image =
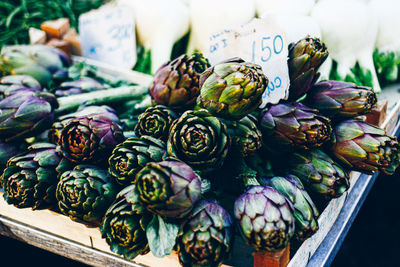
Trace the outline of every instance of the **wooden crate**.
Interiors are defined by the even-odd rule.
[[[89,228],[82,224],[74,222],[65,216],[48,210],[42,210],[34,211],[29,208],[19,209],[7,204],[0,195],[0,234],[14,238],[27,243],[93,266],[156,266],[171,267],[180,266],[176,253],[158,259],[150,253],[138,256],[132,261],[126,260],[110,251],[108,244],[102,238],[98,228]],[[361,174],[357,172],[351,172],[351,186],[348,192],[336,199],[331,200],[319,217],[320,229],[316,234],[304,242],[291,257],[288,266],[293,267],[305,266],[335,222],[346,199]],[[233,257],[222,266],[253,266],[253,249],[245,245],[239,236],[233,248]],[[104,64],[87,60],[89,64],[96,65],[100,69],[111,74],[116,74],[142,85],[147,86],[151,83],[152,77],[147,75],[130,71],[115,70]],[[399,120],[400,112],[400,94],[395,97],[386,96],[389,101],[387,118],[382,127],[386,129],[388,133],[392,133]],[[74,58],[76,62],[84,59]]]

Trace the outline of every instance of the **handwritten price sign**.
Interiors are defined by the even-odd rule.
[[[80,16],[79,21],[79,30],[83,56],[89,58],[101,61],[117,67],[130,69],[136,64],[136,44],[134,18],[129,9],[125,9],[111,5],[105,5],[99,9],[91,11]]]
[[[239,28],[230,30],[225,30],[212,35],[209,40],[209,44],[208,57],[212,65],[232,57],[240,57],[246,61],[250,61],[259,65],[263,68],[264,73],[269,80],[268,87],[263,96],[262,108],[269,103],[277,103],[282,99],[287,99],[290,82],[287,63],[288,51],[288,46],[286,37],[284,32],[276,21],[273,16],[265,18],[252,20],[251,22]]]

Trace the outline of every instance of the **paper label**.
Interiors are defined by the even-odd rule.
[[[246,61],[252,62],[261,66],[265,75],[269,81],[268,87],[263,95],[263,101],[260,107],[263,108],[269,103],[277,104],[281,99],[287,100],[290,82],[287,62],[288,54],[288,45],[286,36],[283,29],[279,25],[272,15],[271,17],[259,19],[254,19],[247,24],[235,29],[228,30],[224,30],[210,36],[207,56],[212,65],[233,57],[239,57]]]
[[[134,17],[132,11],[128,8],[117,7],[112,5],[106,5],[100,8],[81,15],[79,18],[79,32],[83,56],[92,59],[104,62],[117,67],[130,69],[136,64],[136,43]]]

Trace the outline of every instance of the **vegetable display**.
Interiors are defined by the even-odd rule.
[[[0,70],[6,75],[0,79],[0,164],[2,171],[0,183],[5,201],[19,208],[50,209],[88,227],[98,228],[111,251],[129,260],[150,252],[156,257],[163,257],[175,251],[182,266],[219,266],[231,259],[235,243],[240,241],[258,252],[282,252],[291,244],[300,244],[317,233],[322,224],[318,218],[329,200],[343,196],[351,186],[351,171],[394,174],[400,163],[400,145],[396,137],[390,136],[383,129],[363,121],[377,105],[378,96],[372,88],[354,83],[334,80],[318,81],[321,66],[328,57],[328,48],[319,38],[307,36],[289,45],[289,58],[283,60],[289,70],[290,85],[288,97],[275,104],[269,103],[262,108],[262,95],[266,92],[269,80],[260,65],[236,57],[211,65],[201,52],[181,55],[163,64],[146,87],[136,86],[120,77],[107,75],[86,63],[65,64],[63,56],[53,49],[48,50],[32,46],[21,46],[5,49],[1,55]]]

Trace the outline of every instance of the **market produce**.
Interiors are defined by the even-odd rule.
[[[31,137],[36,135],[47,129],[52,123],[54,119],[54,109],[58,107],[58,103],[56,97],[50,93],[40,92],[36,92],[29,90],[21,90],[0,101],[0,139],[4,140],[7,142],[28,137]]]
[[[280,192],[270,187],[262,186],[254,186],[249,189],[236,200],[234,206],[234,213],[235,217],[238,221],[240,231],[247,244],[258,250],[277,251],[285,248],[288,244],[294,232],[295,221],[293,215],[293,205]]]
[[[309,106],[318,110],[323,114],[331,118],[355,117],[369,113],[376,104],[377,102],[377,97],[370,87],[358,86],[356,84],[352,83],[337,81],[324,81],[314,85],[308,94],[304,102]]]
[[[1,77],[0,82],[0,99],[5,99],[3,98],[7,97],[13,93],[22,90],[41,91],[41,87],[39,83],[33,78],[31,76],[23,75],[7,75],[9,76],[5,76]]]
[[[233,222],[228,212],[214,201],[203,200],[198,203],[183,224],[178,235],[177,248],[180,263],[184,266],[219,266],[229,255],[232,249],[233,233]]]
[[[7,162],[11,157],[15,156],[21,152],[23,151],[26,146],[27,145],[23,142],[11,142],[5,143],[7,142],[0,141],[0,174],[4,172],[3,171],[6,167]],[[0,188],[1,186],[1,176],[0,178]]]
[[[400,163],[400,145],[395,137],[388,136],[384,130],[380,128],[358,120],[351,119],[340,122],[334,127],[333,134],[333,144],[330,150],[337,160],[344,166],[353,170],[358,170],[367,173],[371,173],[374,171],[379,171],[391,176],[396,170]]]
[[[177,158],[183,161],[195,169],[207,171],[221,167],[227,155],[230,144],[230,139],[225,124],[204,109],[194,111],[190,110],[183,113],[179,119],[175,120],[172,126],[171,126],[169,138],[167,144],[167,150],[169,155]]]
[[[69,65],[69,60],[64,52],[56,48],[43,45],[15,45],[13,46],[5,46],[1,49],[0,56],[0,72],[7,74],[18,75],[28,75],[34,78],[44,87],[49,85],[53,73]]]
[[[58,206],[61,212],[75,221],[83,223],[87,225],[96,227],[100,225],[102,219],[108,208],[115,199],[118,192],[118,187],[112,183],[109,175],[106,170],[104,170],[94,165],[78,165],[72,170],[65,171],[60,175],[56,190],[56,197],[58,201]]]
[[[104,106],[82,106],[75,112],[60,116],[57,119],[52,125],[48,133],[48,139],[53,143],[57,145],[60,139],[61,132],[66,125],[73,119],[78,118],[84,116],[98,114],[106,117],[111,120],[115,123],[121,125],[121,123],[114,109],[108,106],[102,105]]]
[[[260,131],[257,125],[257,120],[253,115],[248,115],[237,122],[233,122],[228,125],[228,130],[232,138],[232,148],[237,152],[243,157],[246,157],[253,154],[257,151],[262,147],[262,136]]]
[[[264,141],[269,148],[277,152],[289,151],[296,148],[307,150],[320,147],[325,143],[330,140],[332,130],[329,119],[321,115],[319,115],[317,111],[299,103],[292,104],[281,104],[273,105],[261,111],[260,118],[260,128],[263,135]]]
[[[37,143],[32,145],[25,151],[9,159],[6,168],[1,177],[2,188],[4,189],[4,198],[8,203],[20,208],[32,207],[32,209],[43,209],[57,207],[57,202],[55,196],[55,192],[58,180],[57,177],[58,173],[56,169],[59,164],[61,159],[57,153],[55,144],[43,143]]]
[[[197,100],[197,108],[204,108],[211,112],[213,115],[233,120],[240,119],[256,109],[261,103],[263,94],[268,84],[268,78],[263,74],[261,66],[243,60],[239,58],[232,58],[208,68],[201,76],[200,81],[200,94]]]
[[[115,182],[123,186],[127,186],[133,183],[138,172],[150,162],[158,162],[162,161],[163,157],[166,153],[166,144],[162,141],[152,137],[143,135],[145,136],[129,138],[115,147],[109,159],[109,172],[112,176]]]
[[[153,82],[149,89],[149,91],[154,101],[158,104],[164,105],[174,109],[182,110],[183,109],[192,108],[195,104],[196,99],[199,94],[199,86],[200,74],[202,73],[210,66],[208,61],[201,53],[195,53],[190,56],[185,54],[171,61],[169,61],[160,67],[155,74]]]
[[[161,162],[149,162],[141,171],[137,173],[135,182],[141,200],[149,211],[159,215],[171,218],[184,218],[192,209],[197,200],[200,198],[201,188],[201,182],[197,174],[193,172],[192,168],[183,162],[175,161],[163,161]]]
[[[104,89],[104,86],[100,83],[94,79],[86,77],[75,81],[67,81],[60,84],[60,85],[53,89],[54,93],[57,97],[59,97],[77,94],[100,90]]]
[[[149,252],[149,248],[146,237],[146,228],[152,216],[148,214],[146,210],[140,202],[137,193],[135,185],[129,185],[119,192],[111,206],[108,209],[100,226],[100,231],[113,252],[123,256],[127,259],[132,259],[141,254],[145,254]]]
[[[60,149],[63,156],[71,161],[79,164],[82,163],[93,163],[106,162],[115,146],[124,140],[123,132],[120,126],[111,120],[108,116],[100,114],[92,114],[70,120],[64,127],[61,132],[59,143]]]
[[[289,100],[294,101],[300,98],[306,94],[314,83],[318,80],[319,76],[318,69],[325,61],[329,54],[325,44],[320,39],[316,38],[306,37],[295,43],[291,43],[289,46],[289,53],[288,64],[290,81]]]
[[[265,178],[261,181],[263,185],[270,186],[277,190],[281,193],[293,204],[294,210],[293,214],[295,221],[295,236],[299,241],[303,241],[315,234],[319,228],[318,219],[319,213],[314,203],[309,195],[305,189],[299,178],[293,175],[287,175],[284,177],[277,176],[270,178]]]
[[[378,80],[372,57],[375,45],[378,28],[378,23],[376,18],[366,2],[355,0],[324,0],[316,3],[312,10],[311,15],[320,25],[322,36],[322,40],[328,47],[330,56],[334,60],[330,74],[330,79],[356,83],[358,85],[371,87],[377,94],[382,90]]]
[[[178,117],[176,113],[168,107],[161,105],[157,105],[152,107],[147,108],[143,113],[138,116],[138,122],[135,127],[135,132],[137,136],[141,136],[145,135],[155,137],[153,138],[158,138],[164,141],[168,140],[169,131],[173,121]]]
[[[301,179],[305,186],[314,192],[323,196],[326,198],[333,198],[341,196],[345,192],[347,191],[350,185],[348,171],[338,163],[334,161],[331,157],[321,150],[315,149],[316,150],[308,151],[298,152],[291,155],[288,160],[284,162],[283,166],[286,172],[294,175]]]

